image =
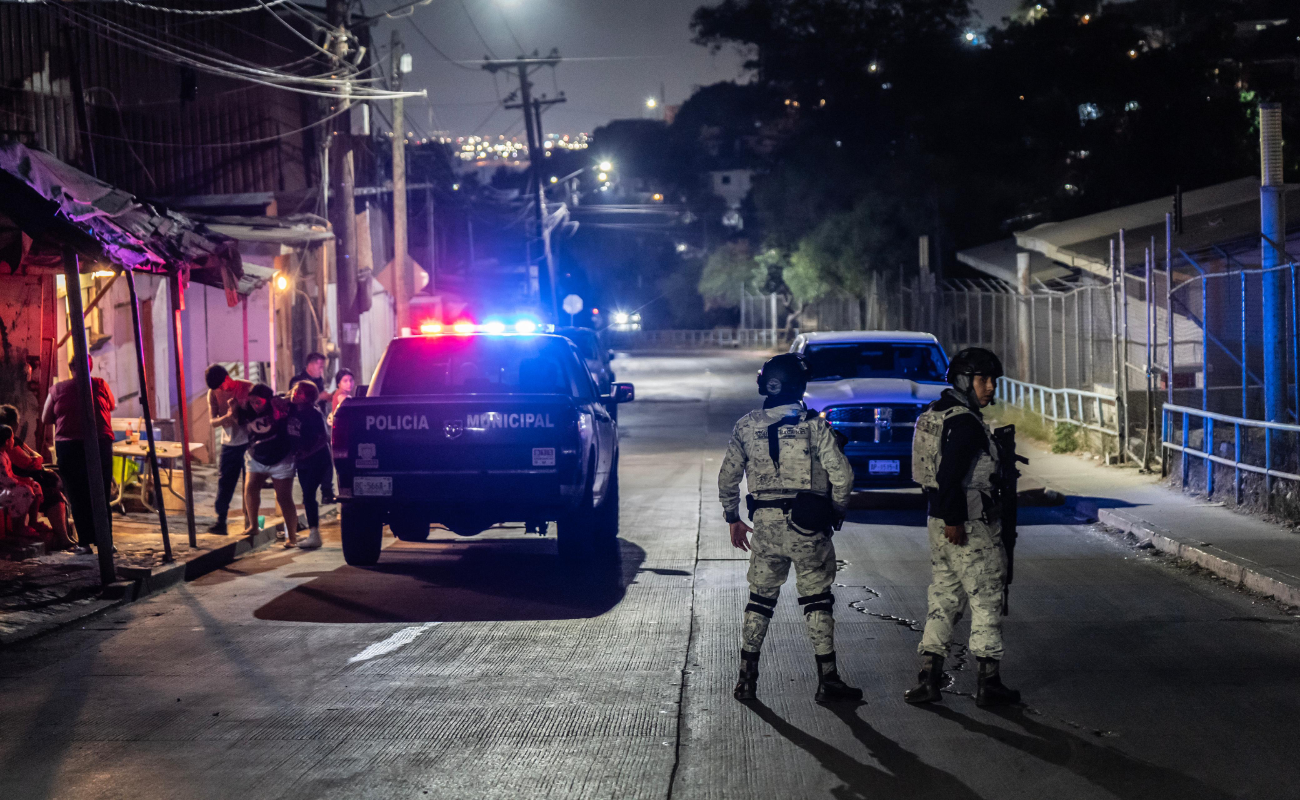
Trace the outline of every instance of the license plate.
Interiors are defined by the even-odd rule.
[[[869,474],[876,475],[898,475],[900,472],[900,460],[869,460]]]
[[[545,466],[555,466],[556,462],[556,457],[555,448],[532,448],[532,466],[536,467]]]
[[[392,477],[353,477],[353,496],[358,497],[392,497]]]

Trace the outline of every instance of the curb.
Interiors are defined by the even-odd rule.
[[[1094,502],[1085,500],[1073,500],[1068,504],[1081,516],[1138,537],[1143,544],[1206,569],[1233,585],[1270,597],[1292,606],[1300,606],[1300,587],[1294,577],[1233,554],[1207,543],[1177,540],[1170,532],[1131,514],[1115,509],[1098,508]]]
[[[250,535],[238,537],[226,544],[205,553],[189,561],[170,564],[157,569],[117,567],[119,580],[107,585],[83,607],[69,610],[69,615],[32,625],[0,639],[0,648],[12,646],[113,610],[152,594],[160,593],[180,583],[194,580],[218,569],[249,553],[264,548],[275,541],[282,522],[262,529]]]

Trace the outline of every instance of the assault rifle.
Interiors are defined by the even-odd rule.
[[[1007,425],[993,431],[993,439],[999,453],[998,485],[1001,491],[1001,535],[1007,555],[1007,567],[1004,589],[1003,615],[1009,615],[1009,587],[1014,577],[1014,553],[1018,535],[1018,480],[1020,473],[1017,467],[1018,463],[1029,464],[1028,459],[1016,453],[1015,436],[1015,425]]]

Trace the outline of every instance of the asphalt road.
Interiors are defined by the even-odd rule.
[[[1004,666],[1007,682],[1024,690],[1025,708],[993,713],[973,706],[973,660],[950,662],[955,682],[943,705],[918,710],[900,699],[914,677],[928,569],[923,513],[915,493],[862,494],[836,545],[842,567],[835,591],[840,668],[867,696],[857,707],[818,707],[812,655],[788,586],[769,634],[756,706],[732,700],[746,561],[727,544],[715,488],[721,450],[735,418],[758,403],[752,379],[760,356],[723,354],[618,359],[619,378],[637,383],[638,402],[622,408],[622,560],[616,573],[590,574],[562,568],[551,539],[502,528],[469,540],[443,533],[428,544],[390,543],[375,569],[345,567],[334,528],[320,552],[269,552],[75,628],[0,652],[0,797],[6,798],[811,798],[1300,798],[1300,628],[1297,617],[1132,547],[1052,509],[1025,509]]]

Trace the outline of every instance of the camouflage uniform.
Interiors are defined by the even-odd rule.
[[[998,452],[986,422],[965,405],[959,405],[939,411],[929,407],[918,419],[913,445],[914,479],[928,490],[938,490],[937,474],[942,460],[941,430],[947,420],[960,414],[972,414],[978,418],[986,439],[986,446],[971,463],[962,482],[966,497],[967,519],[964,525],[968,540],[962,545],[951,544],[944,533],[945,521],[932,516],[928,518],[928,534],[932,563],[932,582],[928,591],[928,614],[918,653],[946,656],[954,627],[969,605],[972,615],[970,650],[978,658],[1001,659],[1003,654],[1001,623],[1006,562],[993,478],[997,474]]]
[[[798,491],[811,491],[829,495],[837,511],[845,511],[853,482],[852,468],[836,442],[834,432],[826,421],[806,411],[800,402],[751,412],[736,423],[719,476],[719,496],[728,520],[739,519],[741,477],[747,475],[750,492],[762,500],[793,498]],[[822,657],[834,652],[831,586],[836,574],[835,552],[829,531],[806,534],[791,526],[781,508],[761,508],[754,513],[749,572],[750,600],[744,613],[743,650],[754,654],[760,650],[782,586],[793,563],[808,632],[816,654]],[[776,439],[769,438],[769,429],[776,424]],[[776,446],[778,458],[774,462],[770,448]]]

